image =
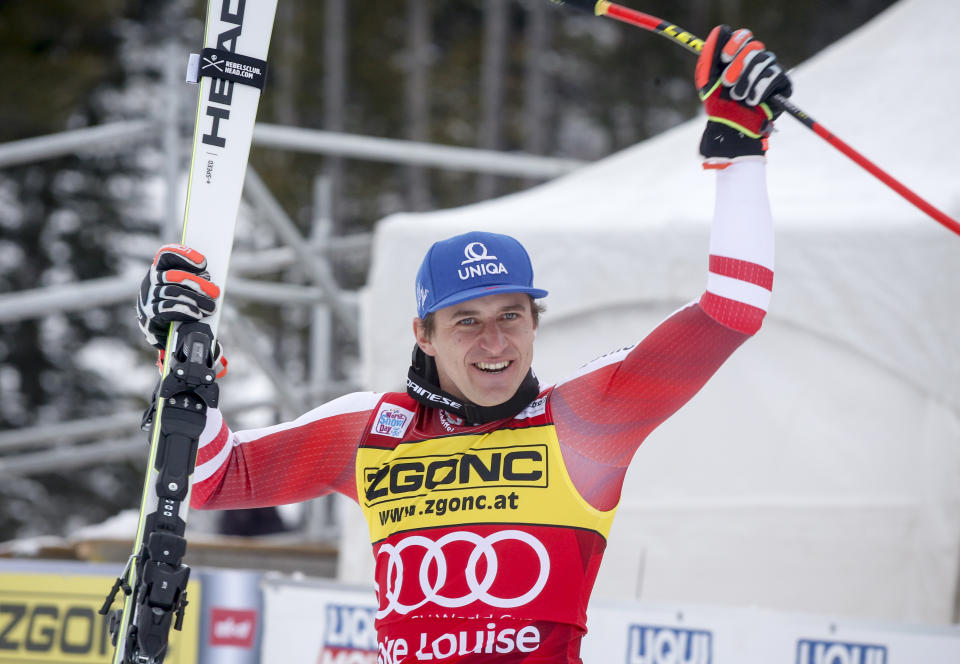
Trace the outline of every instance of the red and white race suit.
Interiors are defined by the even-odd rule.
[[[192,507],[212,509],[259,507],[303,501],[335,490],[357,501],[366,515],[376,562],[378,653],[383,662],[528,662],[579,663],[580,640],[586,630],[586,609],[628,465],[644,438],[695,394],[733,352],[759,328],[769,302],[773,273],[773,236],[762,161],[746,161],[719,172],[707,289],[699,300],[675,312],[636,345],[611,352],[582,367],[575,375],[542,390],[539,397],[515,417],[470,428],[445,412],[421,405],[405,394],[353,393],[325,404],[291,422],[256,430],[231,432],[215,409],[210,412],[194,476]]]

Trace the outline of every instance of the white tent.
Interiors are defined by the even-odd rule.
[[[774,300],[761,333],[739,350],[695,399],[648,438],[633,461],[594,597],[736,605],[935,623],[952,621],[960,563],[960,238],[943,229],[791,118],[783,117],[772,141],[768,167],[771,201],[778,231]],[[372,390],[402,390],[412,342],[413,276],[430,242],[472,229],[506,232],[518,237],[532,253],[538,285],[551,290],[533,364],[544,383],[554,382],[597,355],[638,340],[671,311],[698,296],[704,288],[714,177],[701,171],[696,151],[703,120],[699,118],[575,173],[520,194],[454,210],[389,217],[376,230],[373,265],[363,303],[364,380]],[[905,0],[795,70],[795,102],[953,218],[960,216],[960,178],[957,174],[960,98],[954,49],[960,6],[955,0]],[[368,581],[372,565],[359,516],[350,519],[342,577]]]

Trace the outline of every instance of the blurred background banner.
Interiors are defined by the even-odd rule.
[[[114,566],[42,561],[0,561],[0,664],[47,662],[106,663],[112,661],[114,650],[108,629],[109,617],[98,614],[105,594],[104,588],[109,589],[120,570]],[[183,631],[171,631],[170,645],[166,661],[172,664],[189,664],[200,661],[200,635],[201,612],[189,611],[184,614]],[[199,606],[207,600],[202,591],[203,582],[192,578],[187,589],[192,604]]]
[[[114,565],[61,561],[0,560],[0,663],[50,662],[103,663],[112,662],[114,650],[108,630],[109,617],[98,614],[105,595],[122,567]],[[170,631],[170,648],[164,662],[175,664],[209,663],[256,664],[261,661],[261,646],[264,618],[261,588],[262,572],[239,570],[201,568],[193,570],[187,590],[190,608],[184,612],[183,629]]]
[[[599,600],[593,603],[582,655],[586,662],[622,662],[626,664],[755,664],[894,664],[898,662],[952,664],[960,659],[960,632],[957,628],[908,626],[828,616],[780,612],[763,609]],[[373,664],[385,653],[379,652],[373,623],[377,606],[369,587],[274,573],[196,568],[189,589],[191,603],[181,632],[172,631],[168,663],[190,662],[248,664]],[[56,561],[7,561],[0,561],[0,664],[111,662],[112,654],[104,617],[97,615],[104,584],[108,585],[120,569],[114,566]],[[405,644],[409,652],[435,653],[433,643]],[[448,639],[436,646],[442,654]]]
[[[632,343],[704,289],[713,184],[696,155],[702,123],[689,54],[648,33],[532,0],[281,0],[269,57],[271,73],[260,108],[221,331],[231,371],[221,383],[224,413],[234,430],[273,424],[349,391],[401,389],[410,351],[415,266],[431,241],[473,228],[511,232],[529,248],[539,282],[551,291],[533,365],[548,384],[598,355]],[[595,600],[720,605],[942,626],[960,622],[960,308],[960,249],[951,235],[786,116],[772,139],[768,175],[777,235],[777,284],[764,330],[690,404],[650,437],[634,460],[595,593]],[[0,0],[0,65],[5,73],[0,121],[0,557],[125,561],[134,533],[148,442],[138,426],[157,378],[153,355],[136,326],[133,303],[139,280],[157,248],[179,229],[197,92],[182,81],[188,52],[200,48],[204,2]],[[954,42],[960,7],[954,0],[859,0],[843,3],[650,0],[632,5],[704,35],[719,22],[752,28],[792,71],[798,103],[852,145],[954,218],[960,215],[960,189],[950,147],[960,145]],[[187,564],[293,572],[369,586],[373,560],[358,509],[345,498],[329,497],[298,506],[223,514],[191,513]],[[200,628],[240,651],[264,624],[228,602]],[[810,664],[829,650],[830,632],[809,633]],[[344,601],[334,619],[362,621],[361,605]],[[359,621],[347,644],[362,656],[365,634]],[[683,635],[623,628],[641,640]],[[700,644],[699,626],[682,624],[687,638]],[[68,631],[68,649],[87,637]],[[71,612],[71,631],[87,619]],[[74,606],[56,599],[57,616]]]

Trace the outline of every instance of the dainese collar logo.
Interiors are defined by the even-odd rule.
[[[487,275],[508,274],[506,267],[500,262],[492,262],[498,260],[496,256],[490,255],[485,245],[481,242],[471,242],[464,247],[465,260],[461,261],[462,268],[458,269],[458,275],[461,280]]]

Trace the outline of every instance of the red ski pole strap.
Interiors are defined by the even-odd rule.
[[[199,64],[199,75],[251,86],[263,90],[267,75],[267,61],[242,55],[221,49],[209,48],[204,48],[201,53],[201,60]]]

